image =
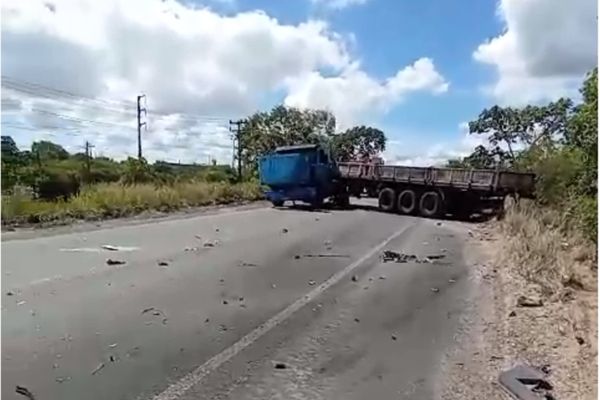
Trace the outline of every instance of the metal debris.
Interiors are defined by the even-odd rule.
[[[27,302],[24,300],[22,300],[16,303],[18,307],[19,306],[24,304]]]
[[[158,264],[158,266],[167,266],[170,264],[166,261],[159,261]]]
[[[541,298],[537,298],[529,297],[522,295],[517,299],[517,306],[520,307],[539,307],[543,306],[543,302]]]
[[[107,265],[122,265],[126,263],[126,262],[121,260],[107,259],[106,262]]]
[[[13,292],[9,290],[9,291],[6,292],[6,295],[9,296],[13,296],[14,294],[14,292]]]
[[[119,250],[118,247],[111,245],[102,245],[101,248],[105,250],[112,251],[117,251]]]
[[[396,341],[397,340],[397,336],[393,334],[392,333],[391,338],[392,340]]]
[[[275,369],[286,369],[287,367],[288,366],[284,363],[280,362],[276,362],[274,366]]]
[[[306,254],[302,256],[308,258],[347,258],[351,257],[349,255],[339,254]]]
[[[102,361],[91,373],[93,375],[97,374],[97,373],[105,367],[105,365]]]
[[[508,316],[511,317],[515,317],[517,315],[515,311],[514,310],[510,312]]]
[[[67,376],[66,377],[58,376],[60,377],[56,377],[55,380],[58,383],[63,383],[63,382],[71,380],[71,377]]]
[[[412,261],[418,263],[433,263],[437,260],[445,258],[445,255],[429,255],[423,258],[419,258],[419,257],[413,254],[407,254],[390,250],[385,250],[382,255],[381,258],[384,263],[386,262],[407,263]]]
[[[117,347],[118,343],[112,343],[114,344],[110,344],[109,347],[109,348],[113,348]]]
[[[283,228],[282,231],[282,233],[288,233],[289,232],[287,228]]]
[[[439,292],[439,288],[434,287],[433,286],[430,290],[435,293]]]
[[[185,246],[184,251],[188,252],[186,251],[197,251],[198,249],[198,247],[188,247],[190,246],[186,247]]]
[[[353,275],[351,278],[351,279],[353,282],[357,282],[358,280],[358,279],[357,275]]]
[[[309,280],[308,284],[311,286],[313,286],[317,283],[313,280]]]
[[[211,247],[209,248],[215,247],[218,243],[218,241],[216,240],[212,241],[207,241],[203,243],[203,247]]]
[[[450,279],[449,278],[448,283],[454,283],[457,281],[454,279]]]
[[[25,387],[17,385],[15,391],[16,393],[26,397],[31,400],[35,400],[35,396]]]
[[[545,374],[540,371],[525,365],[519,365],[509,370],[502,372],[499,377],[499,384],[515,398],[521,400],[529,400],[554,399],[554,396],[550,393],[554,388],[545,378]]]

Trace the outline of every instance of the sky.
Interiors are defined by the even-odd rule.
[[[73,152],[82,151],[86,140],[94,145],[94,154],[122,159],[137,154],[136,97],[145,93],[142,104],[147,110],[143,139],[144,156],[151,161],[207,162],[211,157],[225,163],[232,162],[232,145],[227,122],[283,103],[290,106],[326,109],[335,114],[339,132],[355,125],[369,125],[383,130],[388,138],[385,163],[426,166],[437,165],[451,158],[466,156],[485,138],[468,134],[467,126],[485,107],[548,103],[565,95],[576,99],[585,74],[597,65],[597,2],[593,0],[102,0],[3,0],[1,4],[2,135],[11,135],[23,150],[35,140],[53,140]]]

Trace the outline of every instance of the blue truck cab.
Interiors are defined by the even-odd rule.
[[[266,198],[276,206],[282,206],[286,200],[307,202],[316,207],[320,207],[325,199],[335,194],[337,180],[339,173],[335,163],[324,149],[318,145],[296,145],[277,148],[274,152],[264,156],[259,160],[259,173],[261,184],[268,188],[265,192]]]

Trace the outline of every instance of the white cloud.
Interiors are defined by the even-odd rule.
[[[498,80],[492,85],[486,88],[486,92],[504,104],[521,105],[528,102],[538,102],[552,100],[562,96],[575,96],[584,74],[597,65],[597,2],[590,0],[501,0],[498,7],[498,13],[506,25],[504,33],[480,45],[472,55],[476,61],[494,66],[498,74]]]
[[[486,138],[481,135],[469,134],[467,122],[461,122],[458,127],[458,131],[455,136],[449,140],[437,142],[432,145],[428,148],[416,153],[404,151],[405,147],[400,141],[389,141],[383,156],[386,164],[393,165],[420,166],[419,167],[441,166],[451,159],[462,158],[471,154],[476,147],[486,143]]]
[[[379,82],[364,72],[357,63],[349,65],[340,75],[332,77],[326,77],[316,72],[288,80],[289,93],[285,100],[285,104],[301,107],[325,108],[331,110],[336,116],[339,128],[343,129],[364,120],[365,116],[378,112],[386,112],[410,93],[421,91],[439,94],[448,91],[449,84],[435,68],[432,60],[428,58],[420,58],[411,65],[400,70],[392,77],[383,82]]]
[[[411,92],[422,90],[436,94],[447,90],[447,84],[430,59],[422,58],[381,83],[361,69],[358,62],[350,53],[352,35],[342,35],[332,31],[325,22],[311,20],[295,25],[285,25],[261,11],[246,12],[225,16],[205,7],[181,3],[175,0],[3,0],[2,5],[2,73],[20,82],[34,82],[94,99],[101,98],[110,101],[81,100],[32,87],[28,90],[51,99],[37,99],[37,108],[53,112],[72,120],[28,110],[33,103],[18,103],[8,98],[23,100],[24,95],[3,89],[3,103],[14,115],[20,113],[28,127],[35,127],[42,121],[61,126],[67,125],[87,135],[110,155],[120,156],[137,152],[130,139],[135,136],[135,96],[141,92],[147,95],[150,116],[186,114],[177,122],[150,120],[148,149],[163,147],[165,157],[193,161],[196,154],[211,152],[222,154],[220,161],[230,161],[230,156],[225,153],[223,130],[227,119],[241,117],[276,102],[281,93],[288,104],[328,108],[340,113],[340,120],[355,121],[358,115],[368,119],[371,112],[385,112]],[[118,126],[73,122],[73,118],[107,122]],[[219,139],[209,140],[210,134]],[[118,140],[119,134],[127,139]]]
[[[331,9],[338,10],[346,8],[350,6],[358,5],[362,5],[366,4],[368,0],[311,0],[312,4],[322,5],[326,7]]]

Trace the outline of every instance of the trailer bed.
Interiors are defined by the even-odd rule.
[[[460,169],[448,168],[395,166],[349,162],[339,162],[338,167],[341,178],[350,181],[358,180],[383,183],[390,182],[412,185],[417,185],[437,187],[447,187],[462,190],[468,190],[498,194],[516,193],[523,197],[533,197],[534,193],[535,174],[518,172],[474,169]]]

